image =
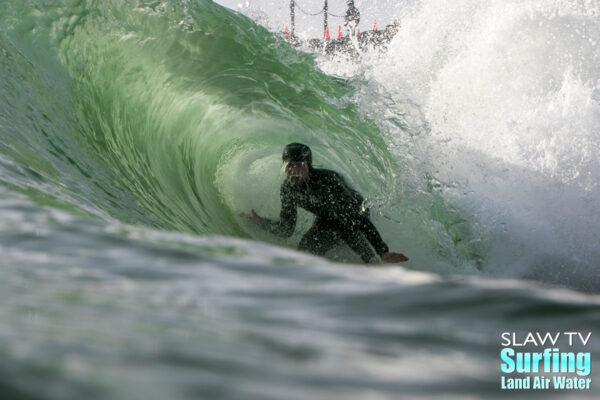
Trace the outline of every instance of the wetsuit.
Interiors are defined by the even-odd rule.
[[[299,250],[306,251],[318,255],[322,255],[342,240],[354,251],[359,254],[364,262],[368,262],[375,256],[375,252],[380,255],[389,251],[388,246],[384,243],[375,227],[369,219],[369,210],[363,208],[364,199],[358,192],[350,188],[342,176],[333,171],[324,169],[315,169],[310,167],[308,180],[300,185],[295,185],[285,179],[280,190],[281,200],[280,221],[264,220],[264,227],[273,233],[287,238],[293,234],[297,218],[297,206],[317,215],[313,225],[302,238],[298,246]]]

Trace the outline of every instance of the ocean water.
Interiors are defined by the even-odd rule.
[[[596,359],[600,345],[600,6],[597,1],[459,1],[423,0],[409,10],[387,52],[367,51],[359,61],[300,52],[251,19],[209,1],[77,0],[1,1],[0,17],[0,396],[12,399],[259,399],[598,398],[600,377],[592,367],[590,390],[509,392],[500,388],[500,353],[502,332],[593,332],[585,349]],[[271,237],[239,216],[252,209],[275,219],[278,214],[282,147],[293,140],[311,145],[316,165],[338,170],[368,199],[374,221],[389,246],[412,259],[401,266],[366,267],[342,245],[323,259],[293,250],[313,218],[302,212],[295,235],[289,241]]]

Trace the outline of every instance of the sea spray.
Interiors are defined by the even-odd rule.
[[[462,0],[448,4],[442,1],[426,0],[402,21],[402,27],[385,55],[365,59],[367,81],[362,109],[370,115],[379,115],[378,124],[387,128],[388,137],[404,170],[403,176],[414,191],[422,190],[431,175],[438,183],[445,199],[456,206],[480,239],[485,259],[483,270],[505,276],[527,276],[539,279],[585,286],[591,290],[598,285],[600,206],[596,200],[600,194],[600,135],[600,103],[598,99],[600,79],[600,15],[598,2],[562,1],[480,1]]]

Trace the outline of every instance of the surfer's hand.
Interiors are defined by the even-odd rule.
[[[264,220],[264,218],[260,216],[256,213],[254,209],[252,209],[251,214],[243,213],[239,214],[243,217],[257,224],[259,224],[263,222]]]
[[[389,252],[381,255],[381,259],[386,262],[388,263],[392,263],[405,262],[409,260],[406,256],[400,253]]]

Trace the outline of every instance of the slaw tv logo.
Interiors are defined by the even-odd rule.
[[[500,387],[504,390],[589,390],[592,384],[591,371],[591,352],[585,351],[590,341],[592,332],[530,332],[521,336],[515,332],[502,332],[501,337],[500,366],[502,373]]]

